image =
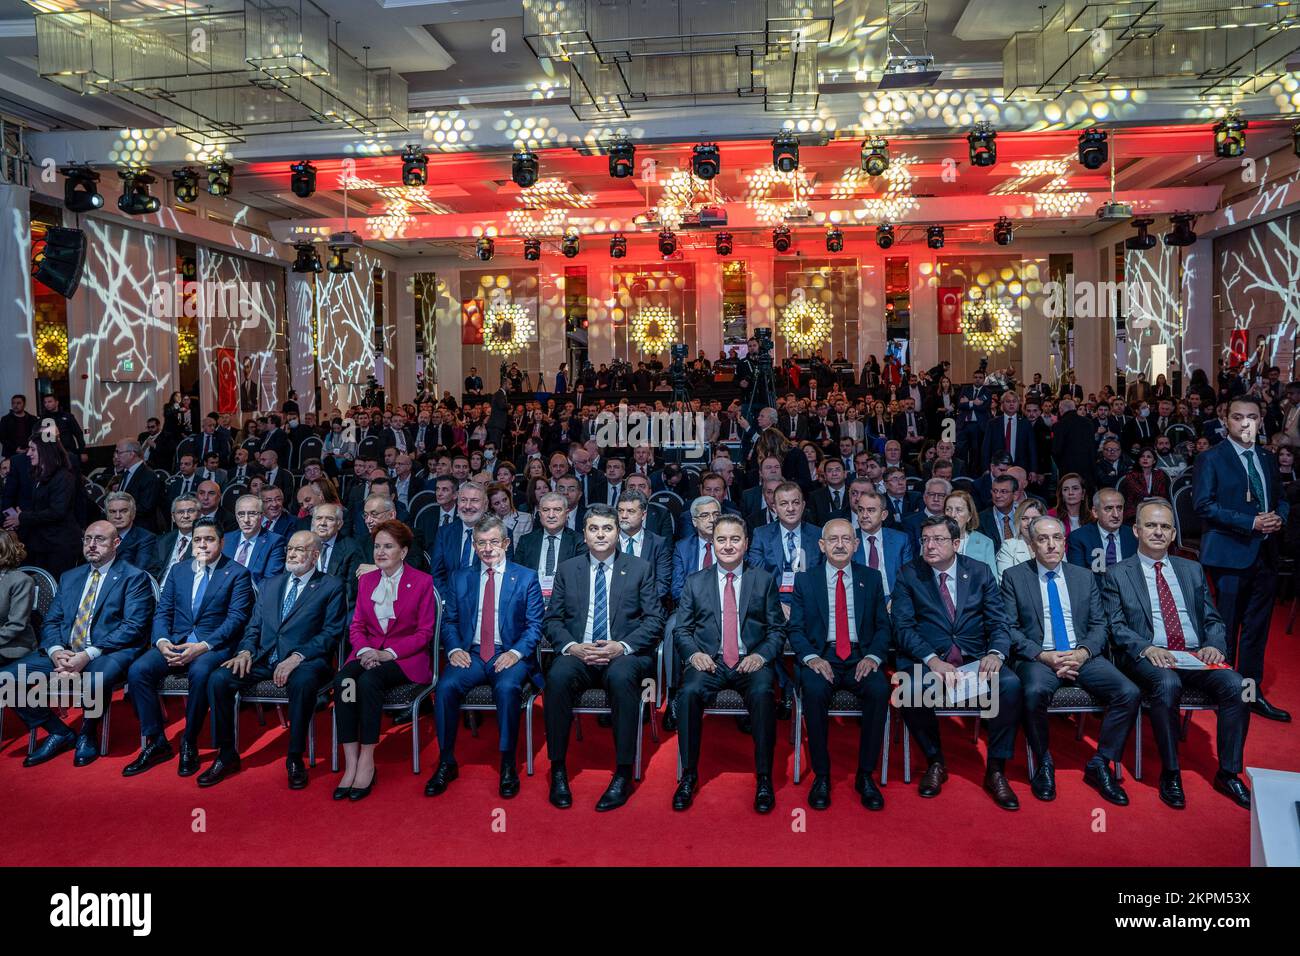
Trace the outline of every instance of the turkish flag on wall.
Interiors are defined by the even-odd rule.
[[[938,317],[938,333],[953,335],[962,333],[961,309],[963,288],[959,287],[939,287],[937,291]]]
[[[1247,329],[1235,328],[1230,332],[1230,355],[1233,364],[1240,364],[1245,362],[1248,356],[1249,340]]]
[[[217,411],[221,414],[236,414],[239,409],[237,375],[236,370],[237,366],[234,349],[218,348],[215,351],[217,374]]]

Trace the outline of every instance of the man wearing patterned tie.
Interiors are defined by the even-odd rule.
[[[259,586],[266,580],[282,572],[284,567],[284,540],[280,535],[263,530],[262,523],[264,513],[261,497],[252,494],[239,497],[235,504],[235,515],[241,534],[225,536],[224,554],[249,571],[254,583]]]
[[[248,569],[222,554],[222,533],[214,521],[199,519],[192,530],[193,561],[175,565],[162,594],[152,623],[152,648],[133,662],[127,674],[131,700],[140,721],[143,746],[137,758],[123,769],[123,776],[134,776],[174,756],[165,734],[158,692],[168,675],[188,676],[188,695],[178,774],[185,777],[199,772],[197,741],[208,711],[207,681],[241,634],[253,604],[254,590]]]
[[[721,513],[721,505],[715,497],[703,495],[692,500],[689,510],[695,533],[685,537],[676,544],[673,555],[671,593],[674,601],[679,600],[687,577],[699,570],[712,566],[714,562],[712,534],[714,524]]]
[[[174,565],[189,558],[191,554],[191,534],[193,525],[199,514],[199,502],[193,494],[177,497],[171,504],[171,512],[174,529],[158,538],[154,560],[155,566],[161,569],[160,586],[165,586],[166,579]]]
[[[1015,538],[1018,532],[1015,527],[1014,514],[1019,483],[1016,477],[1005,472],[991,479],[989,493],[993,505],[980,513],[980,531],[1000,548],[1002,542]]]
[[[1013,756],[1015,736],[1021,713],[1021,682],[1006,660],[1011,652],[1010,618],[992,571],[985,563],[957,553],[961,530],[953,519],[939,516],[924,519],[920,529],[920,556],[903,567],[891,594],[891,608],[898,650],[898,671],[909,676],[912,685],[902,715],[928,762],[917,790],[922,797],[937,797],[948,777],[940,739],[938,718],[923,693],[925,669],[942,677],[965,665],[978,662],[978,670],[993,685],[995,706],[983,714],[989,738],[984,787],[997,805],[1007,810],[1019,809],[1018,799],[1006,780],[1005,762]]]
[[[448,664],[439,677],[434,697],[440,762],[425,788],[425,796],[439,796],[459,776],[455,748],[462,701],[472,689],[485,683],[491,687],[498,722],[500,763],[498,794],[507,800],[518,794],[520,782],[517,770],[517,741],[523,690],[529,679],[538,687],[544,686],[536,652],[545,613],[537,573],[506,560],[509,534],[499,517],[490,514],[480,518],[471,531],[480,567],[460,567],[451,576],[451,592],[446,596],[442,636]]]
[[[321,558],[321,541],[312,531],[299,531],[290,536],[286,550],[286,572],[269,580],[261,587],[238,650],[210,675],[208,693],[218,754],[211,765],[196,779],[199,787],[210,787],[240,769],[240,756],[235,747],[236,693],[266,681],[287,690],[289,727],[287,769],[289,789],[304,789],[308,782],[308,769],[303,759],[308,733],[320,690],[330,683],[340,644],[348,625],[344,583],[338,578],[316,570]]]
[[[471,567],[478,569],[479,562],[472,538],[474,524],[486,513],[488,503],[486,491],[482,486],[474,482],[466,482],[460,486],[457,495],[457,519],[439,529],[432,550],[434,585],[440,595],[449,593],[451,575],[458,569]]]
[[[1267,701],[1263,695],[1265,650],[1277,591],[1277,569],[1281,555],[1282,532],[1289,514],[1289,504],[1283,491],[1276,460],[1258,441],[1263,415],[1258,399],[1243,395],[1231,400],[1226,419],[1227,438],[1197,457],[1194,472],[1194,508],[1204,524],[1199,558],[1214,584],[1225,627],[1227,660],[1255,687],[1251,711],[1267,719],[1289,723],[1291,714]]]
[[[662,636],[663,620],[651,565],[618,551],[619,532],[616,514],[609,506],[597,504],[587,510],[583,527],[587,554],[571,558],[558,567],[545,620],[545,634],[556,655],[546,679],[544,713],[551,774],[549,800],[556,808],[568,808],[573,804],[565,762],[574,709],[587,689],[604,688],[611,706],[617,769],[595,808],[604,812],[621,806],[630,798],[643,700],[641,683],[654,673],[654,652]]]
[[[537,573],[544,601],[549,601],[555,575],[559,564],[585,551],[586,546],[582,537],[566,526],[567,500],[559,492],[550,492],[542,495],[538,502],[538,526],[518,540],[513,560],[520,565],[532,569]]]
[[[1243,755],[1250,714],[1243,676],[1226,666],[1225,625],[1210,597],[1202,565],[1168,554],[1175,537],[1173,508],[1169,502],[1153,498],[1138,505],[1135,524],[1139,553],[1111,567],[1103,579],[1103,599],[1120,665],[1142,691],[1150,712],[1152,728],[1162,764],[1159,786],[1159,799],[1177,810],[1186,807],[1178,756],[1181,727],[1179,705],[1184,687],[1192,687],[1208,695],[1216,705],[1218,770],[1213,781],[1214,788],[1242,807],[1250,808],[1250,793],[1239,776],[1243,768]]]
[[[1140,704],[1140,691],[1104,655],[1108,640],[1108,625],[1103,606],[1098,576],[1064,561],[1066,539],[1063,521],[1053,517],[1035,517],[1029,524],[1028,538],[1035,559],[1012,566],[1003,573],[1001,587],[1012,622],[1011,633],[1014,667],[1023,687],[1025,730],[1036,767],[1030,789],[1039,800],[1050,801],[1056,797],[1054,763],[1048,748],[1048,708],[1056,691],[1063,686],[1078,686],[1107,705],[1098,734],[1098,748],[1085,767],[1084,781],[1110,803],[1123,806],[1130,801],[1111,770],[1120,761]]]
[[[857,527],[857,544],[853,556],[853,561],[880,572],[884,596],[887,600],[903,566],[914,558],[910,538],[905,532],[883,526],[886,510],[883,496],[872,489],[866,489],[859,494],[856,507]]]
[[[1115,564],[1133,556],[1137,551],[1137,540],[1131,527],[1123,523],[1125,504],[1124,496],[1116,489],[1102,488],[1094,494],[1092,504],[1095,520],[1076,529],[1069,534],[1067,559],[1071,564],[1089,569],[1097,573],[1104,573]]]
[[[855,784],[863,805],[872,810],[883,809],[883,797],[870,775],[879,760],[891,688],[882,670],[891,634],[881,573],[852,560],[857,539],[852,525],[845,519],[833,519],[824,526],[819,544],[825,559],[824,566],[797,575],[788,630],[790,642],[801,665],[798,671],[814,778],[809,794],[809,806],[820,811],[830,807],[831,794],[828,740],[829,710],[835,689],[850,690],[857,699],[862,713]],[[874,491],[868,500],[877,515],[882,507]]]
[[[760,813],[770,813],[775,802],[772,774],[775,739],[774,661],[781,652],[786,636],[785,616],[781,608],[777,579],[763,567],[744,564],[748,542],[744,520],[727,514],[714,522],[713,539],[717,563],[688,576],[677,613],[677,624],[673,634],[676,655],[683,663],[683,677],[677,700],[679,755],[682,772],[673,800],[673,810],[688,810],[699,786],[698,769],[703,713],[707,701],[720,691],[731,688],[742,696],[752,726],[756,782],[754,809]]]
[[[0,687],[25,675],[80,675],[92,682],[86,693],[81,728],[76,734],[48,707],[17,707],[17,712],[30,731],[43,727],[48,734],[23,761],[25,768],[40,764],[75,746],[75,765],[84,767],[99,756],[97,733],[100,719],[114,689],[122,683],[133,660],[143,645],[155,603],[147,573],[115,557],[119,539],[116,529],[106,521],[91,522],[82,536],[83,554],[87,563],[62,574],[53,602],[41,626],[41,640],[39,648],[0,670]]]
[[[846,474],[842,461],[837,458],[829,458],[824,462],[823,471],[825,485],[813,490],[810,501],[810,519],[814,524],[823,525],[834,518],[848,518],[851,513],[849,490],[846,484]]]

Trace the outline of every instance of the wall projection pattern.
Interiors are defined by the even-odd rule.
[[[322,273],[316,277],[316,305],[317,351],[320,373],[322,403],[326,411],[335,408],[343,410],[362,399],[369,377],[375,373],[376,355],[374,340],[374,269],[378,261],[362,249],[353,258],[353,272],[344,274]]]
[[[1247,342],[1252,352],[1258,336],[1264,336],[1268,364],[1288,364],[1294,361],[1296,332],[1300,325],[1300,216],[1290,215],[1260,224],[1215,240],[1215,254],[1218,267],[1217,290],[1219,324],[1218,335],[1223,357],[1228,357],[1232,329],[1248,329]]]
[[[218,282],[225,295],[219,299],[215,294],[198,315],[200,347],[205,350],[204,373],[208,378],[206,394],[217,394],[215,349],[226,348],[234,351],[239,370],[239,414],[243,416],[268,410],[279,405],[279,386],[284,367],[283,348],[277,337],[283,306],[284,270],[276,265],[227,254],[200,246],[198,250],[199,280],[215,289]]]
[[[87,218],[81,223],[87,239],[87,256],[82,282],[69,315],[69,368],[89,372],[85,376],[73,375],[70,382],[73,412],[86,430],[87,445],[107,442],[111,435],[130,429],[132,422],[154,412],[159,398],[173,388],[172,364],[163,350],[164,336],[174,332],[174,318],[155,316],[155,283],[170,285],[174,270],[167,239],[107,221]]]
[[[1149,382],[1155,380],[1151,365],[1151,346],[1168,345],[1169,372],[1208,366],[1207,357],[1196,354],[1199,350],[1187,348],[1185,344],[1185,315],[1194,314],[1200,303],[1193,300],[1198,270],[1212,267],[1208,257],[1193,251],[1193,247],[1170,247],[1162,241],[1150,250],[1125,250],[1125,287],[1117,294],[1116,307],[1125,318],[1126,334],[1123,367],[1126,375],[1147,374]]]

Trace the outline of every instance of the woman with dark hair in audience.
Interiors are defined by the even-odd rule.
[[[0,531],[0,665],[22,658],[37,648],[37,638],[33,627],[32,614],[34,603],[34,581],[27,573],[17,569],[26,562],[26,552],[22,543],[11,533]]]
[[[1056,507],[1049,512],[1049,516],[1057,518],[1063,523],[1067,537],[1074,530],[1095,520],[1091,507],[1087,499],[1086,488],[1081,476],[1076,473],[1068,473],[1061,477],[1058,483]]]
[[[529,513],[535,516],[540,498],[551,490],[549,480],[544,477],[537,476],[528,479],[528,487],[526,501]]]
[[[438,598],[430,575],[404,564],[414,538],[412,531],[400,521],[390,520],[377,524],[372,533],[375,570],[359,576],[356,604],[349,635],[352,653],[335,678],[335,717],[345,759],[343,776],[332,798],[356,801],[369,796],[375,779],[373,752],[379,738],[384,697],[388,690],[406,683],[429,684],[432,673],[429,649],[438,614]]]
[[[1164,373],[1157,375],[1156,381],[1152,388],[1151,401],[1171,400],[1175,397],[1172,389],[1168,382]]]
[[[1281,445],[1276,447],[1276,458],[1279,474],[1279,478],[1284,490],[1291,484],[1297,480],[1297,476],[1295,464],[1295,449],[1286,445]]]
[[[1134,519],[1138,505],[1147,498],[1159,498],[1170,501],[1170,482],[1167,474],[1156,466],[1156,454],[1153,448],[1143,448],[1138,454],[1131,471],[1121,479],[1118,488],[1125,501],[1124,522],[1131,523]]]
[[[510,482],[495,482],[487,486],[488,501],[491,512],[501,518],[509,533],[512,542],[516,542],[523,535],[532,530],[533,522],[531,514],[520,513],[515,506]]]
[[[63,446],[59,441],[45,442],[36,434],[28,445],[27,454],[34,482],[31,507],[24,509],[16,508],[4,521],[5,530],[16,531],[26,548],[30,563],[51,573],[56,579],[78,563],[81,553],[80,543],[81,527],[78,523],[78,481]]]

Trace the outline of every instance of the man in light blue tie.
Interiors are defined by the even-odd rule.
[[[488,504],[486,490],[476,482],[464,482],[457,491],[457,519],[439,528],[434,542],[432,573],[435,585],[440,595],[448,595],[452,573],[463,568],[479,568],[479,561],[473,547],[472,528],[481,516],[486,513]]]

